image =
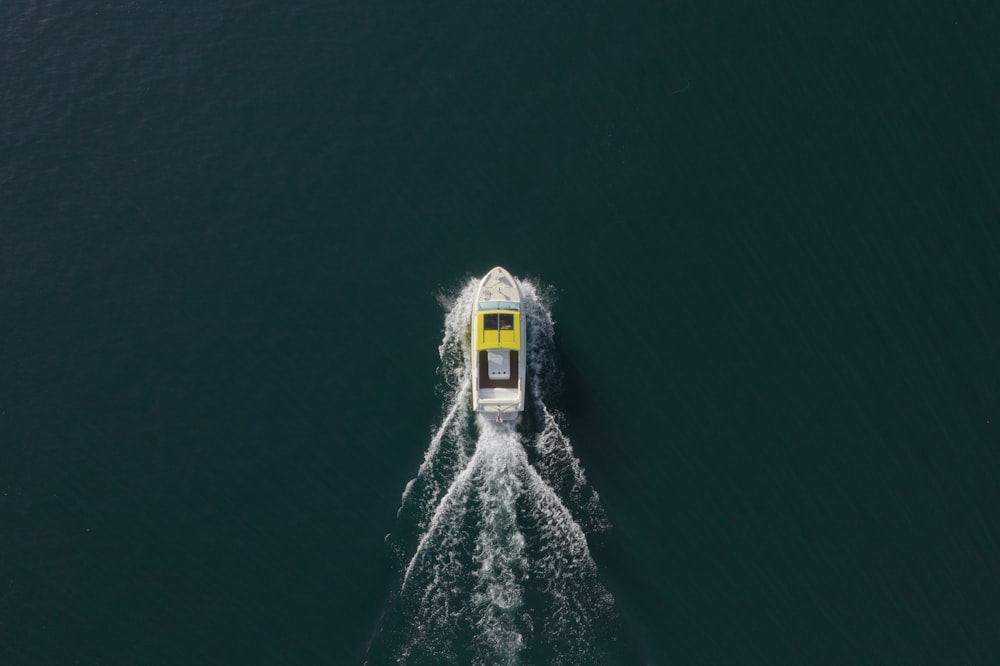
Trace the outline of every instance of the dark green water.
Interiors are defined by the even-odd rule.
[[[443,314],[435,296],[498,264],[555,288],[556,344],[565,381],[566,431],[615,528],[592,543],[593,556],[622,618],[612,660],[660,664],[994,664],[1000,662],[1000,132],[1000,13],[988,3],[762,3],[421,3],[420,7],[313,2],[12,2],[0,11],[0,664],[359,664],[399,579],[383,540],[443,407],[436,372]]]

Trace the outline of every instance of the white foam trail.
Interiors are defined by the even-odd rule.
[[[440,371],[446,390],[450,392],[445,413],[440,424],[432,437],[416,476],[408,482],[402,494],[398,517],[403,518],[408,511],[415,515],[416,528],[422,532],[426,529],[433,509],[441,501],[442,495],[454,478],[468,463],[472,439],[467,431],[470,414],[471,369],[467,360],[469,353],[469,316],[478,282],[470,279],[457,294],[451,297],[441,296],[442,304],[447,307],[442,343],[439,347]]]
[[[479,418],[478,424],[483,433],[480,442],[484,452],[479,489],[481,524],[472,559],[478,564],[477,579],[472,598],[477,627],[487,648],[480,656],[485,659],[494,654],[501,663],[515,663],[523,645],[523,635],[518,629],[516,615],[523,602],[520,582],[526,567],[524,557],[525,539],[517,524],[516,502],[522,493],[521,478],[509,472],[521,466],[517,455],[521,451],[516,435],[510,427],[498,426]]]
[[[528,322],[529,369],[535,417],[544,425],[531,442],[535,456],[534,463],[547,484],[553,487],[567,500],[576,518],[581,521],[588,532],[601,532],[611,528],[597,494],[588,484],[584,470],[560,424],[560,416],[549,408],[546,403],[558,389],[561,374],[555,364],[554,321],[551,314],[551,298],[546,290],[539,289],[532,281],[523,281],[522,288],[525,311]]]
[[[417,479],[423,477],[428,479],[435,497],[439,494],[440,484],[433,477],[435,462],[441,452],[441,445],[446,435],[457,435],[456,429],[459,415],[469,398],[470,383],[466,380],[460,387],[453,400],[452,404],[435,434],[432,438],[416,477],[408,482],[401,497],[401,510],[408,500]],[[458,466],[463,466],[469,460],[464,448],[460,446],[456,454],[458,458]]]
[[[531,466],[526,466],[528,495],[534,499],[528,510],[529,520],[535,524],[537,533],[537,554],[531,563],[530,571],[533,578],[542,581],[549,608],[541,617],[544,642],[554,648],[566,663],[579,663],[587,660],[589,644],[612,609],[613,598],[598,581],[597,567],[591,556],[584,531],[572,517],[560,498]]]
[[[391,656],[400,663],[471,662],[481,664],[515,664],[538,648],[554,663],[593,663],[600,659],[593,646],[604,622],[612,615],[613,599],[600,583],[584,530],[608,527],[597,495],[588,485],[583,469],[560,425],[560,416],[545,403],[559,385],[554,352],[554,327],[546,294],[530,281],[522,280],[522,306],[528,325],[529,388],[536,414],[537,431],[523,418],[521,434],[510,424],[496,424],[484,418],[471,418],[468,319],[478,280],[472,279],[447,304],[440,370],[449,399],[415,478],[406,485],[400,509],[401,524],[410,518],[417,534],[404,569],[399,598],[400,631]]]
[[[454,524],[454,515],[467,498],[470,479],[477,468],[480,455],[479,449],[467,465],[451,484],[430,521],[429,526],[421,538],[416,551],[406,568],[403,580],[403,590],[405,590],[410,577],[415,566],[426,551],[429,544],[440,543],[445,538],[438,538],[442,526]]]
[[[550,410],[543,402],[539,401],[537,407],[542,416],[544,427],[532,440],[531,444],[536,455],[535,465],[547,484],[558,491],[567,501],[577,519],[581,522],[588,533],[606,532],[611,526],[606,516],[598,494],[588,483],[583,467],[572,448],[570,440],[561,429],[558,415]]]

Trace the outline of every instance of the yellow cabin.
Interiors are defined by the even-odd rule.
[[[478,320],[476,328],[478,335],[475,344],[475,351],[491,349],[498,349],[521,350],[521,313],[516,311],[508,311],[492,310],[477,313]]]

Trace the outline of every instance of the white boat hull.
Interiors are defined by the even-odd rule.
[[[472,407],[475,412],[496,420],[515,421],[524,409],[526,389],[526,322],[521,309],[520,285],[507,270],[496,266],[481,280],[475,296],[471,315]]]

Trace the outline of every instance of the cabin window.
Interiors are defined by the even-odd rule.
[[[491,313],[483,315],[483,331],[513,330],[514,326],[514,315],[505,313]]]

